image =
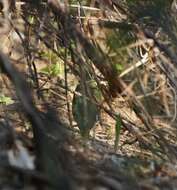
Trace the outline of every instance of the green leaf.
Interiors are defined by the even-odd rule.
[[[115,66],[116,70],[120,72],[121,71],[123,70],[123,66],[120,64],[116,64]]]
[[[14,103],[15,102],[11,99],[12,98],[7,96],[1,95],[0,95],[0,103],[2,104],[9,105]]]
[[[63,74],[64,73],[64,69],[63,65],[57,62],[57,63],[54,64],[54,63],[42,69],[41,68],[41,72],[52,77],[56,77]]]
[[[114,150],[117,151],[118,146],[120,137],[120,133],[122,124],[122,121],[120,115],[117,115],[115,127],[115,137]]]
[[[64,66],[63,62],[56,54],[51,51],[42,51],[41,53],[40,51],[40,56],[43,58],[48,60],[50,64],[40,70],[40,72],[41,72],[51,77],[56,77],[62,75],[63,77],[64,73]]]
[[[56,76],[60,75],[61,73],[61,68],[59,63],[55,63],[57,64],[52,64],[50,70],[51,68],[51,76],[55,77]]]
[[[34,16],[30,15],[28,18],[28,22],[31,24],[34,24]]]

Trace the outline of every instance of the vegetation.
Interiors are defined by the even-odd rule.
[[[177,55],[177,4],[176,0],[124,0],[119,1],[113,0],[86,0],[82,1],[76,0],[65,1],[49,0],[27,1],[9,0],[0,2],[0,66],[1,70],[0,81],[1,90],[0,103],[1,108],[0,117],[0,186],[4,189],[69,189],[175,189],[176,178],[177,138],[176,124],[177,118]]]

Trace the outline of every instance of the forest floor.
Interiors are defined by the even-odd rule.
[[[121,131],[119,143],[117,150],[114,149],[115,137],[115,121],[103,111],[101,115],[101,125],[99,121],[91,131],[89,140],[84,141],[80,136],[78,127],[74,121],[73,125],[75,126],[69,129],[74,137],[72,141],[73,143],[69,150],[72,155],[74,170],[79,174],[77,177],[77,189],[123,189],[162,190],[175,190],[177,186],[177,162],[164,161],[145,148],[141,146],[134,136],[127,130],[122,127]],[[8,118],[15,132],[15,141],[18,140],[24,145],[17,146],[17,153],[23,147],[25,152],[27,151],[28,158],[26,158],[25,162],[31,162],[31,154],[34,156],[31,130],[28,122],[25,118],[20,103],[14,94],[12,85],[8,83],[7,78],[2,77],[1,86],[6,98],[1,104],[1,117]],[[34,185],[22,184],[19,178],[14,177],[17,174],[7,174],[6,171],[2,171],[1,176],[3,176],[1,183],[4,190],[5,188],[11,187],[11,189],[35,189]],[[66,106],[66,100],[63,96],[63,102],[60,101],[61,99],[55,97],[60,95],[55,90],[55,93],[50,93],[48,99],[58,112],[59,116],[68,127],[69,125],[69,121]],[[136,123],[140,122],[128,107],[122,103],[119,99],[115,99],[113,103],[117,109],[121,109],[121,111],[132,117]],[[37,107],[42,110],[42,103],[36,97]],[[50,88],[57,90],[57,85],[51,80]],[[9,179],[9,175],[13,177],[13,187],[7,182]],[[23,158],[18,157],[18,153],[15,157],[20,160],[24,162]],[[23,165],[17,165],[23,168]],[[12,160],[9,164],[13,164]],[[13,99],[13,102],[8,101]],[[6,79],[6,85],[4,82]],[[94,183],[93,180],[93,175],[94,177]]]

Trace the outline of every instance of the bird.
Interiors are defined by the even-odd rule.
[[[89,81],[83,87],[82,82],[79,83],[74,91],[78,93],[75,93],[74,95],[72,105],[72,111],[74,119],[77,123],[81,135],[85,140],[89,139],[90,130],[93,128],[98,120],[100,112],[100,110],[96,104],[91,101],[91,96],[97,96],[98,98],[98,92],[93,83],[94,82]],[[79,92],[81,95],[80,97],[78,94]]]

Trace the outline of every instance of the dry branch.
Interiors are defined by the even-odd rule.
[[[105,78],[108,82],[111,94],[114,98],[118,92],[122,92],[122,86],[121,81],[118,76],[116,71],[113,67],[108,61],[106,57],[101,54],[89,41],[73,22],[71,18],[68,14],[61,6],[59,2],[54,0],[49,0],[48,3],[50,7],[56,16],[59,18],[62,25],[66,34],[67,39],[71,39],[77,44],[78,42],[81,46],[83,50],[91,61],[92,61],[95,66]]]
[[[69,185],[69,180],[65,176],[63,168],[66,160],[66,156],[64,152],[62,152],[64,144],[66,141],[67,134],[64,131],[62,124],[53,116],[49,114],[45,114],[38,111],[33,102],[33,97],[32,99],[31,91],[28,84],[24,78],[15,68],[10,62],[6,56],[2,53],[0,53],[0,64],[2,72],[7,75],[14,85],[16,89],[17,94],[22,104],[27,117],[31,123],[32,128],[34,137],[35,148],[37,161],[37,167],[48,179],[52,187],[48,189],[60,189],[63,185],[63,187],[67,186],[68,189]]]

